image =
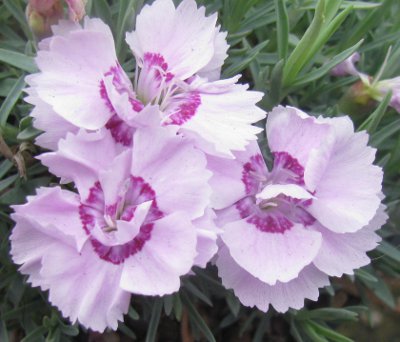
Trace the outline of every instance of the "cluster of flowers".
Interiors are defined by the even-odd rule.
[[[263,95],[237,83],[239,77],[220,80],[220,70],[227,53],[226,34],[216,25],[217,15],[206,16],[204,7],[198,8],[194,0],[185,0],[176,8],[171,0],[157,0],[150,6],[145,6],[137,18],[136,31],[127,34],[126,40],[137,61],[132,83],[118,62],[110,29],[100,20],[85,18],[83,26],[65,21],[54,27],[54,36],[42,41],[36,61],[41,72],[26,77],[29,87],[27,101],[35,106],[32,112],[37,127],[45,132],[37,138],[37,144],[52,151],[37,157],[64,183],[74,182],[77,193],[57,186],[40,188],[24,205],[16,205],[12,216],[16,223],[11,238],[13,259],[33,285],[49,291],[49,300],[60,309],[64,316],[94,330],[103,331],[107,326],[114,329],[128,310],[131,294],[160,296],[180,290],[180,276],[188,274],[193,266],[204,267],[210,260],[216,265],[224,286],[233,290],[243,304],[266,311],[271,303],[279,311],[303,307],[305,298],[317,299],[319,287],[329,284],[329,276],[340,276],[369,263],[366,252],[374,248],[379,240],[376,230],[386,221],[381,192],[382,170],[373,164],[375,150],[367,146],[368,135],[364,132],[355,133],[350,118],[316,118],[291,107],[277,107],[268,115],[266,133],[274,164],[268,170],[257,143],[257,134],[263,130],[251,124],[265,118],[265,113],[255,105]]]

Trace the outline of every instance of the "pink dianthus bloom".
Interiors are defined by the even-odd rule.
[[[196,146],[210,154],[233,157],[232,151],[244,150],[249,141],[254,140],[260,129],[251,124],[265,117],[265,113],[255,105],[262,97],[262,93],[247,90],[248,86],[237,84],[239,76],[224,80],[218,80],[223,62],[227,55],[226,33],[216,26],[217,14],[205,17],[205,7],[197,8],[195,0],[183,0],[176,9],[172,0],[157,0],[151,5],[146,5],[137,18],[135,31],[127,34],[126,40],[136,59],[136,71],[132,82],[119,64],[115,51],[113,37],[109,27],[100,20],[86,18],[83,27],[67,21],[53,27],[54,36],[42,42],[36,60],[40,72],[26,77],[29,85],[27,101],[37,106],[31,114],[36,118],[35,125],[46,132],[36,141],[43,146],[53,149],[57,146],[57,138],[65,136],[66,132],[79,129],[95,130],[106,126],[116,141],[130,147],[133,131],[138,127],[160,125],[173,125],[177,131],[193,140]],[[56,134],[50,133],[55,119],[61,127]]]
[[[76,135],[69,133],[65,139],[60,141],[58,151],[42,154],[39,158],[52,172],[62,177],[64,182],[74,180],[78,194],[58,187],[38,189],[37,194],[28,198],[27,204],[14,206],[15,213],[11,217],[17,222],[11,237],[11,252],[14,262],[21,265],[20,272],[29,276],[28,281],[33,285],[49,291],[49,301],[58,307],[64,316],[73,322],[77,320],[86,327],[101,332],[107,327],[116,329],[118,322],[128,310],[131,294],[154,295],[163,295],[178,291],[180,284],[180,276],[187,274],[193,265],[204,266],[216,251],[216,234],[213,230],[213,212],[207,208],[209,204],[210,190],[208,183],[211,173],[205,169],[206,161],[205,155],[168,128],[141,128],[135,131],[133,148],[125,148],[121,153],[107,129],[92,134],[82,130]]]
[[[212,200],[214,207],[218,209],[218,222],[222,229],[222,245],[216,262],[222,282],[228,288],[232,288],[243,304],[249,306],[257,306],[260,310],[267,311],[270,303],[278,311],[283,312],[290,308],[301,309],[305,298],[316,300],[318,296],[318,288],[329,284],[329,276],[340,276],[344,274],[352,274],[354,270],[371,262],[365,253],[374,248],[381,238],[374,232],[383,225],[387,219],[381,200],[382,169],[373,165],[376,150],[367,146],[368,136],[366,132],[356,132],[349,117],[331,118],[314,118],[295,108],[278,106],[269,114],[266,127],[268,143],[273,156],[273,167],[268,171],[257,144],[252,144],[246,152],[237,153],[238,163],[227,170],[220,165],[220,173],[215,173],[210,184],[217,190]],[[209,163],[216,169],[216,164],[225,162],[209,159]]]

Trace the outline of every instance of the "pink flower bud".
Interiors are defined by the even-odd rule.
[[[28,23],[33,33],[40,39],[45,37],[51,35],[51,26],[57,23],[59,19],[63,18],[63,8],[60,0],[30,0],[26,9],[26,15]]]

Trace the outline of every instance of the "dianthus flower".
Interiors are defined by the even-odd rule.
[[[232,156],[232,151],[243,150],[250,140],[255,140],[260,128],[250,125],[265,117],[265,113],[254,105],[262,98],[262,93],[247,90],[248,86],[237,84],[239,76],[223,80],[218,80],[228,46],[225,40],[226,34],[216,25],[217,15],[205,16],[205,7],[198,8],[194,0],[184,0],[176,9],[172,0],[157,0],[151,5],[146,5],[137,17],[135,31],[127,34],[126,40],[136,58],[136,69],[132,82],[118,62],[110,29],[101,20],[85,18],[83,27],[76,23],[62,22],[53,28],[54,36],[41,42],[36,62],[41,72],[27,77],[27,82],[30,86],[27,101],[37,106],[31,114],[36,118],[35,125],[46,132],[36,141],[43,146],[55,150],[59,138],[65,136],[66,132],[81,128],[91,131],[106,127],[117,142],[130,147],[134,130],[138,127],[157,125],[172,125],[178,131],[193,140],[196,146],[210,154]],[[57,134],[51,132],[55,120],[58,124]]]
[[[376,230],[380,228],[387,218],[381,200],[382,169],[373,165],[376,150],[367,146],[368,136],[366,132],[355,132],[351,121],[348,117],[332,118],[314,118],[292,107],[277,107],[268,116],[266,130],[269,147],[273,157],[273,166],[269,171],[257,144],[252,144],[246,152],[237,153],[238,164],[226,170],[220,167],[220,174],[215,174],[210,184],[225,194],[213,198],[214,206],[221,209],[217,212],[219,223],[222,229],[222,245],[216,262],[222,282],[228,288],[232,288],[242,303],[248,306],[257,306],[260,310],[267,311],[270,303],[278,311],[283,312],[291,308],[299,309],[303,306],[305,298],[318,299],[318,288],[329,284],[329,276],[340,276],[345,273],[352,274],[353,270],[369,263],[366,252],[374,248],[379,240]],[[219,161],[210,161],[215,164]]]
[[[92,134],[82,130],[77,134],[68,133],[65,139],[60,141],[58,151],[44,154],[38,158],[54,173],[62,177],[63,181],[74,181],[78,193],[55,187],[39,188],[35,196],[28,197],[27,204],[14,206],[15,213],[11,215],[16,224],[11,237],[11,254],[14,262],[21,265],[20,272],[29,276],[28,281],[33,285],[49,291],[49,301],[58,307],[64,316],[96,331],[103,331],[106,327],[117,328],[117,323],[128,310],[131,294],[154,295],[164,295],[177,291],[180,286],[180,277],[188,272],[194,264],[204,266],[216,251],[216,233],[212,230],[214,215],[208,207],[211,189],[207,183],[212,174],[205,169],[206,161],[205,155],[168,128],[141,128],[135,131],[133,148],[124,148],[121,153],[107,129]]]

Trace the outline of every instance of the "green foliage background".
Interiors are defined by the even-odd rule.
[[[26,22],[24,12],[26,2],[21,0],[1,0],[0,5],[0,130],[2,140],[0,162],[0,341],[84,341],[88,340],[109,341],[119,340],[162,341],[220,340],[233,341],[340,341],[400,341],[400,329],[395,323],[400,317],[400,250],[399,210],[400,192],[399,176],[400,158],[400,118],[398,113],[387,107],[389,96],[380,104],[370,101],[361,105],[354,104],[348,88],[358,80],[354,77],[334,78],[329,75],[330,69],[357,50],[363,55],[358,68],[372,76],[379,71],[390,46],[393,46],[383,74],[386,79],[400,75],[400,22],[398,18],[400,2],[396,0],[356,1],[324,0],[200,0],[196,1],[206,6],[209,13],[219,11],[219,23],[228,32],[229,56],[223,70],[224,78],[242,73],[241,81],[250,83],[251,87],[267,94],[259,105],[267,110],[280,103],[294,105],[310,113],[328,116],[350,114],[357,127],[368,130],[371,135],[370,143],[378,148],[377,163],[385,169],[384,187],[390,220],[380,232],[383,240],[379,247],[370,253],[372,264],[357,271],[355,275],[332,280],[332,286],[322,289],[319,302],[306,302],[306,307],[299,311],[292,310],[284,315],[275,313],[272,309],[267,313],[241,306],[233,294],[222,287],[214,267],[195,271],[196,276],[188,276],[182,279],[182,288],[179,293],[162,298],[151,298],[135,296],[128,314],[116,333],[101,335],[91,333],[76,325],[71,326],[47,300],[47,294],[29,286],[10,260],[8,238],[13,225],[9,217],[10,205],[24,202],[27,195],[34,193],[37,187],[58,182],[34,157],[42,151],[34,144],[34,138],[39,134],[28,117],[31,107],[23,102],[24,76],[36,70],[34,60],[37,44]],[[120,61],[127,72],[134,72],[134,61],[124,41],[125,32],[134,28],[134,19],[145,1],[141,0],[88,0],[87,13],[92,16],[100,17],[112,27]],[[261,145],[265,138],[260,136]]]

